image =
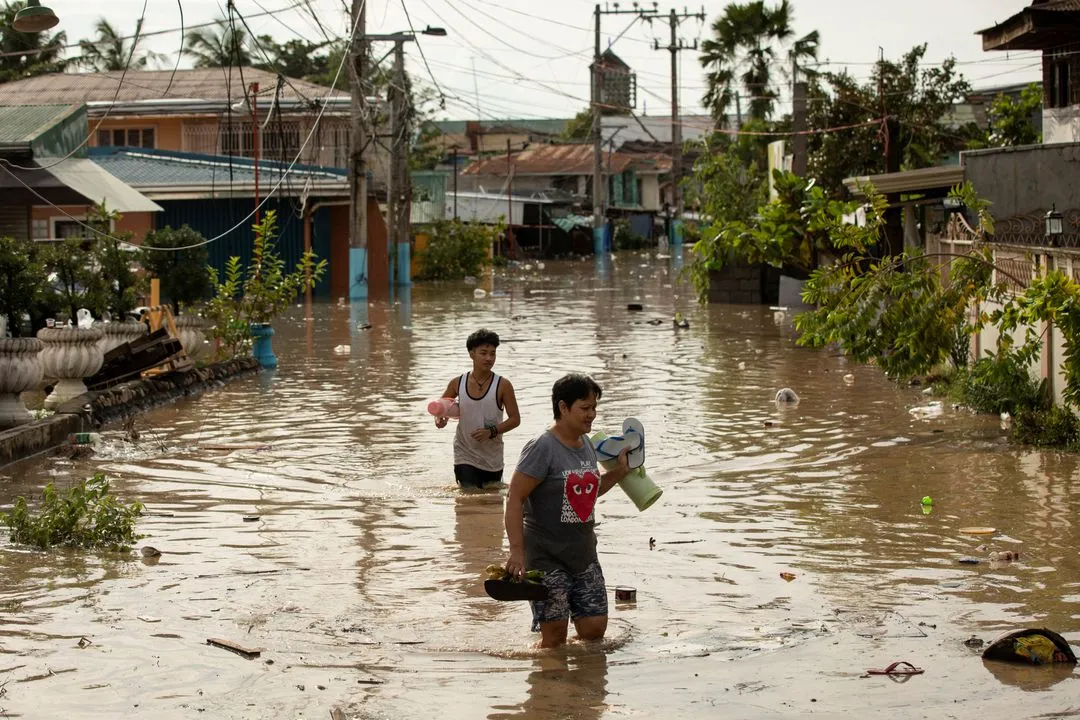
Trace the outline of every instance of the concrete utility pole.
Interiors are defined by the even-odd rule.
[[[620,10],[617,3],[613,9],[602,9],[600,4],[596,4],[594,10],[594,56],[591,77],[590,109],[592,117],[591,137],[593,145],[593,194],[594,232],[603,227],[605,223],[605,207],[606,185],[603,171],[602,148],[603,143],[601,115],[604,109],[603,96],[603,70],[601,54],[601,15],[637,15],[639,19],[650,20],[659,16],[654,2],[654,10],[648,11],[636,7],[630,10]],[[594,234],[594,246],[596,242]]]
[[[351,130],[349,140],[350,180],[349,299],[366,298],[368,291],[367,266],[367,183],[364,153],[367,142],[365,120],[367,51],[366,46],[366,0],[352,0],[351,15],[352,38],[349,48],[349,83],[351,98]]]
[[[391,158],[390,185],[388,189],[388,242],[391,256],[396,257],[402,243],[409,243],[411,188],[408,169],[409,143],[412,131],[407,115],[407,105],[411,100],[407,97],[404,58],[404,42],[416,39],[410,35],[394,39],[394,80],[388,92],[390,109]]]
[[[683,211],[683,199],[680,185],[682,174],[682,138],[678,96],[678,52],[690,49],[697,50],[698,44],[696,38],[691,45],[677,37],[678,27],[682,20],[694,18],[704,23],[706,17],[703,9],[700,13],[679,13],[673,8],[666,19],[670,27],[670,44],[666,47],[661,47],[658,41],[654,41],[654,50],[666,49],[671,53],[671,79],[672,105],[671,114],[673,203],[674,219],[680,219]]]
[[[808,146],[806,131],[807,127],[807,97],[808,87],[807,83],[798,81],[798,65],[797,60],[793,59],[792,77],[793,99],[792,130],[792,172],[799,177],[806,177],[808,162],[807,150]]]

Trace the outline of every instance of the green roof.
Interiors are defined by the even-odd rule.
[[[51,129],[63,122],[80,110],[81,105],[40,105],[0,106],[0,145],[30,145]]]

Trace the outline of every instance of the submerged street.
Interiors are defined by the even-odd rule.
[[[3,503],[104,470],[121,498],[146,503],[139,529],[161,558],[34,551],[0,542],[0,717],[84,717],[325,718],[334,706],[356,718],[537,718],[849,716],[870,706],[895,718],[1035,717],[1076,708],[1073,669],[986,665],[967,641],[1032,626],[1068,631],[1080,610],[1077,458],[1009,445],[996,417],[927,407],[932,398],[837,355],[797,348],[791,314],[757,306],[699,306],[680,277],[681,258],[624,252],[612,260],[563,261],[498,270],[481,299],[470,284],[419,286],[387,306],[319,304],[274,321],[280,368],[137,417],[138,441],[110,426],[89,458],[38,457],[3,469]],[[587,371],[604,387],[595,428],[611,433],[630,415],[645,423],[648,473],[665,491],[660,501],[641,514],[619,489],[599,501],[597,535],[611,603],[611,628],[602,646],[571,645],[553,653],[534,650],[526,604],[493,602],[482,590],[483,568],[505,559],[501,493],[458,491],[451,467],[452,426],[437,431],[424,405],[469,365],[464,338],[481,326],[503,337],[495,370],[515,383],[523,425],[506,436],[508,470],[525,442],[551,422],[550,384],[567,371]],[[911,678],[860,677],[901,659],[926,670]],[[205,642],[220,637],[263,652],[251,661]],[[772,400],[784,386],[799,393],[800,405],[780,411]],[[614,585],[636,587],[636,604],[615,603]],[[1016,562],[990,562],[990,552],[1019,551]],[[992,535],[964,534],[969,527],[994,527]],[[684,313],[690,328],[673,327],[674,312]]]

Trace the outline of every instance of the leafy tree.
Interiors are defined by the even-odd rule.
[[[235,65],[248,66],[252,61],[247,33],[242,27],[236,27],[227,20],[219,19],[214,26],[189,31],[185,37],[183,54],[193,59],[195,68],[226,67]]]
[[[67,313],[72,323],[76,321],[78,308],[85,307],[99,317],[106,308],[105,283],[101,274],[92,267],[93,257],[90,250],[90,243],[80,237],[71,237],[61,242],[51,243],[42,254],[46,267],[53,279],[53,284],[49,292],[53,295],[52,302]]]
[[[801,334],[799,344],[819,348],[836,342],[854,361],[875,363],[890,376],[901,379],[930,372],[954,356],[955,347],[980,330],[989,319],[983,313],[969,322],[969,309],[988,300],[1003,300],[1003,287],[992,285],[993,253],[985,244],[958,258],[929,257],[921,248],[876,260],[870,257],[881,227],[884,203],[880,195],[871,192],[872,203],[865,227],[835,234],[832,239],[841,256],[832,264],[814,271],[804,287],[803,299],[818,309],[796,316],[795,323]],[[952,195],[965,198],[982,218],[988,218],[969,185],[954,189]],[[943,279],[942,264],[949,264],[947,279]],[[988,230],[980,222],[979,233]]]
[[[25,33],[14,30],[13,25],[16,13],[27,5],[24,1],[6,1],[0,9],[0,83],[7,82],[33,76],[63,71],[67,63],[62,57],[67,40],[66,33]]]
[[[935,166],[946,153],[963,147],[963,138],[941,123],[956,102],[965,98],[972,88],[957,71],[955,58],[949,58],[938,68],[923,65],[926,44],[916,46],[896,62],[887,60],[877,63],[868,82],[862,84],[846,72],[826,73],[811,79],[808,109],[808,128],[821,129],[861,125],[887,116],[895,118],[899,132],[888,140],[898,146],[903,170]],[[885,172],[885,137],[881,123],[868,126],[811,134],[808,141],[808,173],[832,192],[840,192],[844,178]]]
[[[171,304],[174,315],[179,315],[183,306],[190,306],[202,300],[213,289],[205,268],[208,263],[209,255],[202,235],[184,224],[179,230],[168,227],[150,232],[145,237],[140,255],[141,264],[151,276],[160,279],[162,298]]]
[[[1017,99],[1000,93],[991,104],[987,112],[989,128],[988,132],[975,127],[974,137],[968,146],[973,148],[986,147],[1009,147],[1042,143],[1042,136],[1032,119],[1034,115],[1041,111],[1043,104],[1043,95],[1041,86],[1037,83],[1032,83],[1025,88]]]
[[[459,280],[467,276],[475,276],[484,267],[491,263],[490,250],[506,227],[484,225],[455,219],[440,221],[434,225],[430,242],[426,250],[418,254],[420,280]]]
[[[594,120],[594,115],[590,108],[586,108],[576,114],[568,123],[559,139],[566,141],[584,141],[590,139]]]
[[[168,56],[151,51],[136,53],[124,37],[104,18],[100,18],[95,26],[96,40],[79,40],[81,56],[73,61],[77,64],[94,72],[121,71],[127,66],[130,58],[130,69],[145,69],[149,62],[164,62]],[[135,36],[139,35],[141,28],[141,19],[136,26]]]
[[[123,217],[118,211],[109,211],[104,204],[95,205],[87,223],[98,229],[101,234],[93,242],[92,257],[101,280],[103,296],[101,310],[107,310],[115,317],[121,321],[137,306],[143,281],[133,266],[137,255],[131,249],[134,236],[130,231],[116,232],[110,229]]]
[[[312,81],[316,78],[333,79],[333,73],[337,71],[337,64],[331,65],[329,55],[325,49],[333,43],[329,41],[317,43],[298,38],[291,39],[280,45],[271,36],[259,36],[257,57],[263,60],[254,66],[270,72],[283,74],[287,77]],[[344,69],[341,74],[345,79],[347,88],[347,73]]]
[[[24,331],[23,316],[32,313],[37,298],[45,284],[46,274],[33,242],[29,240],[19,240],[8,237],[0,237],[0,316],[7,316],[7,328],[13,337],[20,337]]]
[[[779,61],[786,60],[786,65],[817,58],[819,35],[816,30],[800,38],[794,38],[792,6],[787,0],[782,0],[776,7],[768,7],[763,0],[754,0],[746,3],[730,3],[712,25],[713,37],[703,41],[699,61],[706,70],[707,90],[702,102],[718,123],[724,122],[729,109],[737,94],[744,90],[750,97],[748,117],[763,120],[768,119],[773,113],[778,95],[774,70]]]

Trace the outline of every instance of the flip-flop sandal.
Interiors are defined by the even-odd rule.
[[[907,661],[897,661],[883,669],[869,669],[865,672],[870,675],[916,675],[924,673],[924,670],[915,666]]]
[[[545,601],[548,596],[548,590],[546,586],[531,582],[489,579],[484,581],[484,587],[487,594],[492,598],[499,601]]]
[[[623,433],[624,437],[628,437],[638,436],[640,440],[636,447],[632,449],[628,455],[628,463],[630,469],[635,469],[644,465],[645,459],[645,431],[642,423],[635,418],[626,418],[623,424]]]
[[[613,436],[607,437],[595,444],[595,449],[601,462],[605,462],[616,459],[621,451],[628,448],[631,452],[637,449],[641,444],[643,440],[642,436],[635,433],[623,436]]]

